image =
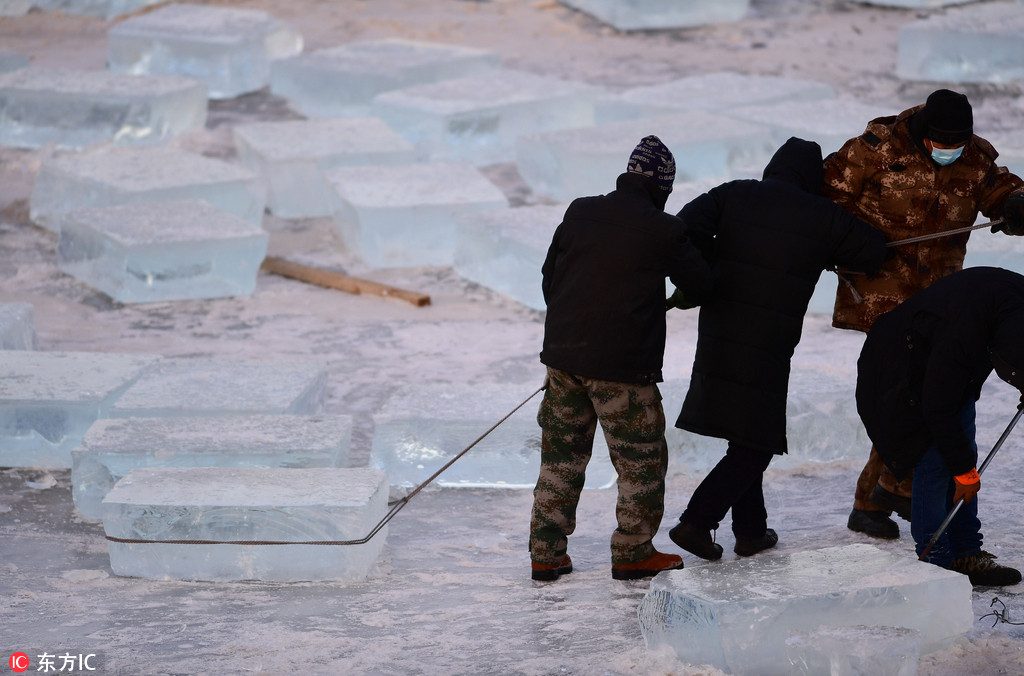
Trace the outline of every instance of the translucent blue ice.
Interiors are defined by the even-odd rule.
[[[746,15],[750,0],[561,0],[562,4],[583,11],[620,30],[667,29],[737,21]]]
[[[140,10],[153,5],[160,4],[164,0],[32,0],[32,4],[37,8],[47,11],[60,12],[68,14],[97,16],[107,19],[111,19]]]
[[[840,676],[916,676],[920,652],[920,632],[910,628],[890,626],[824,626],[805,632],[792,632],[786,641],[786,654],[792,666],[790,673],[794,676],[817,676],[825,674]]]
[[[4,50],[0,50],[0,73],[3,73],[29,66],[30,61],[27,55]],[[0,12],[0,16],[4,15]]]
[[[34,324],[33,304],[20,302],[10,302],[8,303],[0,303],[0,350],[34,350],[37,346],[37,339]]]

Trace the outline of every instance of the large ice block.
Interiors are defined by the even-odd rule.
[[[674,154],[676,165],[676,182],[711,180],[725,181],[733,177],[738,168],[754,165],[763,166],[778,148],[771,129],[755,122],[726,118],[719,114],[700,110],[680,110],[674,115],[613,122],[579,129],[564,130],[520,136],[516,142],[516,163],[521,176],[534,192],[565,202],[579,196],[602,194],[614,189],[616,177],[625,171],[630,154],[640,139],[650,134],[657,135]]]
[[[1019,3],[982,3],[975,6],[950,9],[940,14],[902,25],[899,31],[896,75],[902,79],[922,81],[1007,83],[1024,78],[1024,10]]]
[[[327,375],[325,364],[314,360],[195,358],[163,359],[148,369],[124,393],[111,408],[109,417],[145,417],[212,416],[252,414],[319,414],[324,406]]]
[[[303,38],[294,29],[265,12],[259,10],[184,4],[170,4],[153,11],[130,18],[111,28],[108,34],[108,68],[120,72],[181,75],[196,79],[206,85],[210,99],[226,99],[258,90],[270,84],[271,62],[299,54],[303,47]]]
[[[61,12],[66,14],[98,16],[108,20],[137,11],[163,2],[166,0],[32,0],[35,7],[47,11]]]
[[[37,338],[34,325],[33,305],[29,303],[17,302],[0,303],[0,350],[35,350],[37,346]]]
[[[920,632],[903,627],[885,626],[824,626],[807,632],[793,632],[786,640],[786,654],[792,666],[789,672],[795,676],[819,676],[827,674],[838,676],[915,676],[920,654]]]
[[[227,417],[127,418],[97,420],[86,432],[79,447],[72,450],[72,496],[77,509],[88,518],[102,518],[101,501],[118,480],[134,469],[142,467],[274,467],[297,468],[342,467],[347,463],[351,437],[352,419],[345,415],[256,415]]]
[[[372,111],[415,145],[420,159],[437,160],[463,159],[479,166],[512,160],[515,154],[515,139],[520,135],[589,126],[594,123],[594,102],[602,90],[590,85],[509,69],[499,69],[488,73],[409,87],[380,94],[373,101]]]
[[[455,250],[456,218],[466,214],[507,207],[508,203],[503,192],[470,164],[461,162],[417,163],[392,166],[341,167],[326,172],[325,177],[335,194],[334,221],[344,243],[373,268],[452,264]]]
[[[584,12],[620,30],[670,29],[738,21],[746,16],[749,6],[749,0],[560,0],[561,4]]]
[[[30,200],[30,216],[35,224],[56,231],[55,217],[59,213],[85,208],[202,199],[257,226],[261,226],[266,198],[266,190],[259,176],[245,168],[215,159],[169,147],[151,148],[106,148],[75,154],[62,154],[43,162],[36,177]]]
[[[260,227],[201,200],[124,205],[78,210],[57,214],[56,221],[60,235],[57,248],[58,265],[62,271],[98,289],[116,301],[128,303],[226,297],[249,295],[254,291],[260,266],[266,255],[268,236]]]
[[[414,147],[378,118],[338,118],[254,123],[236,126],[233,131],[236,148],[243,163],[264,177],[268,187],[268,209],[277,216],[285,218],[304,218],[328,216],[332,213],[331,191],[324,178],[323,173],[335,167],[369,164],[392,165],[414,161]]]
[[[88,428],[98,419],[107,416],[114,402],[124,393],[146,368],[158,362],[159,356],[82,352],[50,352],[15,350],[0,350],[0,467],[71,468],[71,449],[79,445]]]
[[[310,544],[362,540],[387,513],[387,477],[371,468],[289,468],[146,468],[134,470],[118,482],[102,501],[104,530],[108,538],[131,540],[177,540],[283,542],[290,544],[182,544],[108,541],[111,567],[116,575],[161,579],[221,581],[254,580],[277,582],[314,581],[358,582],[368,575],[383,546],[388,532],[386,526],[365,544]]]
[[[185,78],[31,66],[0,74],[0,145],[24,148],[36,148],[50,143],[67,148],[82,148],[101,142],[112,142],[118,145],[157,145],[183,133],[204,126],[207,112],[206,90],[199,82]]]
[[[790,101],[768,105],[745,106],[721,112],[722,114],[735,119],[766,125],[772,129],[777,145],[781,145],[792,136],[818,142],[825,156],[839,149],[848,139],[861,135],[869,121],[878,117],[895,114],[892,108],[840,99],[825,99],[814,101]]]
[[[30,60],[28,56],[23,54],[4,50],[0,50],[0,73],[4,73],[26,67],[30,64]],[[0,12],[0,16],[4,15]]]
[[[648,649],[671,648],[679,659],[694,665],[709,664],[732,674],[790,673],[792,666],[786,654],[787,640],[792,632],[807,632],[822,627],[894,626],[920,631],[922,653],[947,647],[955,638],[973,629],[972,588],[967,576],[866,544],[854,544],[811,551],[769,555],[669,571],[655,577],[638,609],[639,624]]]
[[[826,83],[808,79],[744,74],[731,72],[716,72],[679,78],[668,82],[632,88],[623,92],[611,93],[599,97],[596,104],[596,122],[601,123],[678,113],[690,110],[726,111],[748,105],[763,105],[791,101],[817,101],[834,97],[834,89]]]
[[[545,310],[546,306],[541,289],[541,267],[545,259],[554,231],[561,221],[567,205],[526,206],[464,215],[458,219],[455,256],[453,265],[455,272],[464,278],[495,290],[535,310]]]
[[[382,92],[429,82],[483,73],[497,68],[500,60],[497,52],[450,44],[425,42],[400,39],[383,39],[355,42],[306,53],[274,62],[271,74],[271,92],[288,100],[291,107],[310,117],[359,116],[368,114],[372,99]]]
[[[540,385],[526,384],[519,386],[504,383],[468,385],[448,384],[402,385],[373,417],[374,427],[370,464],[386,473],[393,491],[401,495],[426,480],[529,396]],[[535,418],[542,394],[538,394],[434,480],[432,485],[448,487],[534,488],[540,467],[540,429]],[[609,460],[606,442],[599,428],[595,436],[594,450],[586,475],[586,488],[604,488],[615,484],[616,474]]]

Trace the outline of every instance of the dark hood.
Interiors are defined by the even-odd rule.
[[[805,191],[817,195],[821,194],[823,178],[823,160],[820,146],[815,142],[794,137],[790,137],[776,152],[765,168],[762,178],[780,180],[797,184]]]

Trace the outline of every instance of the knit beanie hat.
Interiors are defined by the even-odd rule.
[[[972,107],[965,95],[946,89],[940,89],[929,95],[924,108],[919,112],[924,114],[923,136],[940,144],[953,146],[962,144],[969,140],[973,133],[973,120]]]
[[[675,175],[675,164],[673,155],[657,136],[650,135],[643,138],[635,148],[630,156],[627,167],[627,172],[641,175],[650,179],[661,189],[667,192],[671,192]]]

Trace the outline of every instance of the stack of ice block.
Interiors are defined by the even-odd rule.
[[[71,450],[78,445],[89,427],[99,418],[107,417],[113,404],[136,380],[146,368],[158,362],[159,356],[74,352],[47,352],[16,350],[0,350],[0,467],[18,467],[71,468]]]
[[[976,6],[954,9],[900,26],[896,74],[902,79],[947,82],[977,82],[1006,83],[1024,78],[1024,10],[1019,3],[983,3]]]
[[[34,6],[46,11],[57,11],[69,14],[99,16],[107,20],[135,12],[141,9],[163,2],[165,0],[33,0]]]
[[[60,233],[57,254],[60,269],[122,303],[147,302],[249,295],[254,291],[260,266],[266,254],[268,235],[258,226],[200,200],[124,205],[78,210],[57,214],[55,222]]]
[[[120,145],[156,145],[187,131],[202,128],[207,112],[206,90],[200,83],[184,77],[150,76],[60,68],[26,67],[0,74],[0,144],[14,147],[33,148],[52,143],[60,147],[81,148],[97,143],[110,141]]]
[[[83,208],[202,199],[257,226],[261,225],[266,197],[260,177],[247,169],[218,160],[168,147],[153,148],[107,148],[79,154],[59,155],[44,161],[36,177],[30,201],[30,218],[38,225],[53,230],[57,229],[55,222],[57,214]]]
[[[786,653],[792,667],[790,672],[796,676],[817,676],[825,674],[833,674],[845,676],[915,676],[920,654],[920,632],[905,627],[883,626],[824,626],[817,629],[805,632],[792,632],[786,641]]]
[[[792,665],[787,655],[787,640],[792,632],[808,632],[823,627],[901,627],[920,632],[922,653],[946,647],[952,640],[973,628],[972,587],[967,576],[863,543],[811,551],[770,555],[670,571],[655,576],[637,611],[647,649],[670,648],[681,660],[694,665],[708,664],[733,674],[791,673]]]
[[[614,189],[617,175],[624,173],[629,155],[640,139],[650,134],[657,135],[674,154],[676,166],[676,182],[711,180],[723,181],[733,177],[739,168],[755,165],[764,166],[777,148],[771,129],[752,121],[735,120],[704,110],[681,110],[673,115],[607,123],[585,128],[520,136],[516,143],[516,163],[520,174],[535,192],[559,200],[567,201],[579,196],[602,194]]]
[[[562,4],[584,12],[620,30],[672,29],[726,22],[738,21],[746,15],[750,0],[560,0]]]
[[[108,417],[153,417],[273,414],[292,414],[303,415],[321,413],[325,400],[327,373],[324,363],[306,360],[244,360],[213,358],[178,358],[162,360],[145,371],[110,408]]]
[[[34,325],[33,308],[32,303],[12,302],[10,303],[0,303],[0,350],[35,350],[37,345],[37,339]]]
[[[367,468],[272,469],[260,468],[145,468],[134,470],[118,482],[102,501],[104,531],[108,538],[131,540],[282,542],[290,544],[207,544],[108,541],[111,566],[114,574],[141,578],[219,581],[252,580],[279,582],[312,581],[357,582],[367,577],[386,540],[386,526],[366,543],[354,545],[309,543],[361,540],[384,518],[387,510],[387,479],[381,472]]]
[[[542,374],[537,384],[419,385],[406,384],[400,387],[373,417],[375,427],[370,464],[386,473],[395,494],[401,494],[423,482],[527,398],[542,381]],[[499,426],[438,477],[433,485],[449,487],[532,488],[536,485],[540,464],[540,431],[535,415],[542,395],[538,395]],[[594,453],[587,471],[586,488],[602,488],[614,485],[616,474],[608,458],[607,445],[599,428],[595,438]]]
[[[837,99],[827,99],[812,101],[790,101],[768,105],[745,106],[722,112],[734,119],[766,125],[772,129],[777,147],[793,136],[816,142],[821,146],[823,156],[837,150],[848,140],[861,134],[870,120],[883,116],[897,114],[895,110],[881,106]]]
[[[541,289],[541,267],[545,259],[554,231],[561,221],[566,208],[565,204],[529,206],[470,214],[459,218],[453,268],[459,276],[499,292],[535,310],[545,310],[546,306]]]
[[[463,159],[479,166],[512,160],[515,153],[515,138],[525,134],[589,126],[594,123],[594,103],[601,90],[589,85],[508,69],[499,69],[488,73],[409,87],[380,94],[373,101],[373,112],[415,145],[420,159]]]
[[[391,166],[340,167],[327,172],[324,176],[336,195],[334,219],[341,237],[348,247],[372,267],[393,267],[453,264],[457,219],[462,215],[507,207],[508,202],[501,190],[469,163],[452,162],[448,163],[415,163]]]
[[[30,61],[27,55],[8,51],[0,50],[0,73],[4,73],[23,68],[29,65]]]
[[[748,105],[764,105],[789,101],[815,101],[833,98],[835,92],[830,85],[818,81],[796,78],[752,75],[729,72],[716,72],[685,77],[659,84],[637,87],[621,92],[600,97],[596,104],[596,120],[601,123],[678,113],[689,110],[725,111]]]
[[[187,4],[171,4],[154,11],[130,18],[108,31],[108,68],[120,72],[181,75],[196,79],[206,85],[210,99],[226,99],[258,90],[270,84],[271,62],[299,54],[303,47],[303,39],[296,31],[263,11]]]
[[[105,419],[96,421],[85,433],[81,446],[72,450],[72,495],[77,509],[88,518],[102,518],[101,501],[117,481],[134,469],[142,467],[264,467],[299,468],[344,467],[348,460],[352,424],[350,416],[257,415],[222,418],[202,417]]]
[[[271,92],[288,100],[292,108],[310,117],[365,116],[374,97],[382,92],[445,79],[461,77],[482,73],[495,69],[500,64],[497,52],[454,45],[395,39],[384,39],[352,43],[307,53],[274,62],[271,75]]]
[[[254,123],[234,127],[234,139],[240,158],[245,165],[265,178],[268,188],[268,209],[276,215],[285,218],[302,218],[328,216],[332,213],[331,192],[323,177],[324,172],[335,167],[369,164],[393,165],[414,161],[413,146],[379,119],[368,118],[338,118]]]

